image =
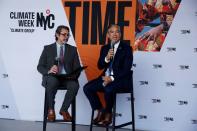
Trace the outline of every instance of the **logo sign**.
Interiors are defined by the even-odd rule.
[[[4,78],[7,78],[8,76],[8,74],[2,74],[3,79]]]
[[[190,34],[192,32],[189,30],[181,30],[181,34]]]
[[[192,84],[193,86],[193,88],[197,88],[197,84]]]
[[[120,113],[116,113],[115,116],[118,117],[122,117],[122,114]]]
[[[164,121],[168,122],[173,121],[174,121],[174,118],[172,117],[164,117]]]
[[[188,101],[179,100],[178,103],[178,105],[188,105]]]
[[[171,87],[175,86],[175,83],[173,82],[167,82],[165,83],[167,87]]]
[[[127,101],[131,101],[131,97],[126,97]],[[132,99],[135,100],[135,98]]]
[[[167,51],[170,52],[176,52],[176,48],[174,47],[167,47]]]
[[[43,30],[52,29],[53,29],[55,25],[54,21],[55,19],[55,15],[51,13],[49,9],[47,9],[44,13],[42,12],[30,12],[32,11],[26,12],[17,12],[11,11],[9,16],[11,21],[17,26],[13,27],[10,27],[10,31],[13,32],[29,33],[33,33],[36,29],[37,28],[43,28]]]
[[[179,66],[181,70],[185,70],[189,69],[189,65],[181,65]]]
[[[148,81],[139,81],[140,85],[148,85]]]
[[[128,101],[131,101],[131,97],[126,97],[127,102]]]
[[[135,63],[133,63],[133,67],[136,67],[138,65]]]
[[[1,108],[4,109],[8,109],[10,107],[7,105],[1,105]]]
[[[138,115],[138,119],[146,119],[149,118],[145,115]]]
[[[161,99],[152,99],[152,103],[161,103]]]
[[[197,52],[197,48],[194,48],[194,52],[196,53]]]
[[[160,64],[153,64],[153,68],[155,69],[162,68],[162,65]]]
[[[193,124],[197,124],[197,120],[196,119],[192,119],[191,122]]]

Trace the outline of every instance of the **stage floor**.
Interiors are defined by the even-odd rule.
[[[1,119],[0,120],[0,131],[42,131],[42,122],[25,121],[17,120]],[[47,131],[71,131],[71,125],[66,123],[47,123]],[[87,131],[89,130],[89,126],[83,125],[76,125],[76,131]],[[95,127],[94,126],[93,131],[106,131],[105,128],[99,127]],[[126,129],[116,129],[116,131],[130,131],[132,130]],[[138,131],[143,131],[141,130],[135,130]]]

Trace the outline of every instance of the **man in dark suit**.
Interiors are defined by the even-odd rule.
[[[46,88],[47,92],[47,96],[49,108],[48,113],[48,120],[50,121],[54,121],[56,116],[55,114],[54,107],[55,101],[54,101],[57,90],[59,86],[64,86],[67,90],[62,106],[60,110],[60,113],[63,117],[65,121],[71,121],[71,117],[68,111],[68,109],[74,98],[77,94],[79,88],[79,84],[77,79],[73,80],[74,79],[66,80],[58,75],[61,74],[68,74],[74,71],[80,67],[81,67],[80,64],[78,55],[76,47],[72,46],[68,44],[67,43],[69,36],[69,28],[66,26],[62,25],[57,27],[55,35],[56,39],[56,42],[52,44],[44,46],[44,49],[40,57],[37,69],[43,76],[43,78],[42,85]],[[76,78],[78,77],[80,73],[76,73]]]
[[[109,125],[112,121],[113,96],[114,92],[124,90],[130,91],[132,84],[132,74],[131,67],[132,69],[133,56],[131,47],[127,44],[120,41],[121,36],[120,27],[117,25],[111,25],[108,29],[107,35],[111,42],[109,44],[102,46],[100,53],[100,56],[98,62],[98,68],[103,70],[103,73],[98,78],[91,81],[87,83],[84,87],[84,92],[88,99],[93,110],[97,111],[97,115],[93,122],[95,124]],[[104,99],[106,104],[106,108],[103,108],[101,103],[97,94],[98,91],[103,91],[104,93]]]

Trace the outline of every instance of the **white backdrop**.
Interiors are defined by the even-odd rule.
[[[196,84],[197,82],[196,76],[197,72],[197,63],[195,59],[197,54],[196,50],[197,26],[197,11],[196,9],[197,1],[193,0],[183,0],[177,12],[164,43],[161,51],[156,53],[136,52],[134,57],[136,66],[134,69],[134,79],[136,103],[136,120],[137,127],[141,127],[141,129],[157,131],[197,131],[197,122],[196,124],[197,114],[196,112],[197,106]]]
[[[136,109],[135,113],[136,123],[136,128],[141,129],[155,131],[197,131],[197,115],[196,111],[197,107],[197,94],[197,82],[196,78],[197,70],[197,64],[196,60],[197,50],[196,42],[197,34],[197,0],[182,0],[181,5],[178,10],[175,18],[166,38],[161,51],[148,53],[146,52],[134,52],[134,82],[135,104]],[[55,42],[54,33],[57,26],[61,24],[68,25],[68,23],[61,1],[54,0],[50,1],[44,0],[41,1],[37,0],[0,0],[0,15],[1,19],[0,26],[0,34],[1,38],[0,49],[0,89],[0,118],[6,118],[24,120],[41,121],[43,114],[44,89],[41,85],[41,76],[37,71],[36,67],[44,45]],[[28,19],[30,20],[34,20],[33,25],[29,27],[19,27],[18,22],[19,19],[11,19],[10,16],[11,12],[26,12],[43,13],[45,18],[50,14],[46,15],[46,10],[50,10],[50,13],[56,19],[51,19],[50,24],[54,23],[55,25],[51,30],[48,26],[45,31],[43,27],[36,27],[36,15],[34,19]],[[83,85],[88,81],[83,71],[79,79],[81,88],[80,89],[77,96],[77,124],[83,124],[88,125],[90,122],[90,114],[91,112],[89,104],[82,90]],[[128,95],[123,96],[118,96],[118,102],[119,106],[117,118],[119,123],[123,122],[130,119],[130,113],[128,103]],[[57,93],[57,102],[56,107],[57,115],[65,93],[63,91]],[[68,42],[73,45],[76,45],[72,36],[71,37]],[[25,32],[28,29],[34,29],[33,33]],[[18,31],[15,29],[23,29],[22,32],[10,32],[13,31]]]

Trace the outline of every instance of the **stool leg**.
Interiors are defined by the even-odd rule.
[[[92,111],[90,126],[90,131],[92,131],[93,125],[94,112],[93,108]]]
[[[76,99],[75,97],[72,103],[71,109],[72,115],[72,131],[75,131],[76,129]]]
[[[44,105],[44,109],[43,122],[43,131],[46,131],[47,119],[48,110],[48,106],[47,93],[46,92],[47,92],[45,88],[45,93]]]
[[[132,115],[132,131],[135,131],[135,119],[134,106],[134,97],[133,92],[132,90],[131,97],[131,107],[132,113],[131,111]]]
[[[115,93],[113,97],[114,97],[113,111],[112,116],[113,117],[112,124],[112,131],[115,131],[115,126],[116,122],[115,124],[116,120],[116,95]]]

